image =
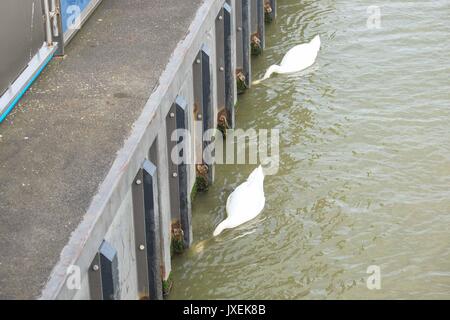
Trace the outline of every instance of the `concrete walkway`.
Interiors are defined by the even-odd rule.
[[[157,86],[158,80],[178,42],[184,38],[191,22],[203,0],[104,0],[94,14],[66,49],[66,57],[54,59],[15,109],[0,126],[0,299],[28,299],[38,297],[71,234],[80,222],[98,187],[105,177],[115,157],[152,92]]]

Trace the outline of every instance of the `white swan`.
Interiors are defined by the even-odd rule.
[[[258,216],[263,209],[265,204],[265,199],[263,186],[264,178],[264,174],[261,166],[258,166],[249,176],[247,180],[236,188],[229,196],[226,204],[227,218],[218,225],[212,234],[215,236],[219,235],[223,230],[236,227]]]
[[[316,35],[310,42],[298,45],[292,48],[287,52],[282,60],[280,65],[273,65],[269,67],[264,76],[261,80],[255,81],[254,84],[257,84],[264,80],[269,78],[274,73],[278,73],[282,74],[298,72],[303,70],[313,65],[316,59],[319,50],[321,45],[320,35]]]

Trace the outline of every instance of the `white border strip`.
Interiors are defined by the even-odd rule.
[[[49,61],[49,60],[56,50],[57,48],[57,44],[50,47],[44,43],[42,47],[38,51],[35,56],[31,59],[28,65],[25,69],[0,98],[0,120],[5,113],[8,113],[12,110],[8,110],[12,104],[16,104],[19,102],[17,100],[23,95],[45,66]]]

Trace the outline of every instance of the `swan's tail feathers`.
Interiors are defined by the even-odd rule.
[[[216,228],[213,233],[214,238],[215,237],[219,235],[223,231],[228,228],[227,224],[227,220],[225,220],[221,222]]]
[[[310,43],[314,46],[317,51],[320,49],[321,43],[320,35],[316,35],[311,41]]]

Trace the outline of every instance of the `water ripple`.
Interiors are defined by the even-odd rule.
[[[224,218],[226,197],[252,170],[253,166],[217,166],[216,183],[207,194],[199,196],[193,207],[195,242],[193,248],[174,260],[175,287],[171,298],[284,299],[355,298],[450,298],[450,187],[450,54],[449,1],[384,1],[381,6],[381,29],[367,29],[367,8],[375,3],[368,1],[322,0],[318,1],[279,0],[278,20],[267,29],[267,47],[263,56],[253,61],[255,77],[261,77],[269,65],[279,62],[290,47],[309,40],[320,32],[323,45],[316,65],[306,72],[285,76],[275,76],[240,97],[237,112],[237,126],[243,128],[279,128],[281,133],[280,170],[276,176],[267,177],[265,185],[267,207],[255,221],[226,232],[216,239],[211,237],[214,226]],[[382,291],[366,289],[366,270],[369,265],[380,265],[382,272]]]

